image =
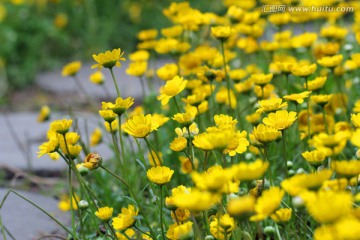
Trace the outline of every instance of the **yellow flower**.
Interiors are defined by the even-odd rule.
[[[258,142],[265,144],[274,141],[282,136],[281,132],[277,130],[277,129],[270,126],[267,126],[263,124],[259,124],[259,125],[253,128],[252,134],[256,139]]]
[[[323,27],[320,32],[320,36],[327,38],[333,38],[336,40],[340,40],[344,38],[347,34],[348,30],[346,28],[342,28],[335,25],[331,25],[329,26]]]
[[[312,74],[316,71],[317,67],[317,66],[315,63],[310,65],[308,64],[299,64],[293,67],[292,72],[293,75],[302,77],[306,77]]]
[[[199,94],[195,94],[189,95],[185,98],[180,99],[185,103],[196,107],[200,105],[202,101],[204,101],[206,97],[206,94],[205,93],[201,93]]]
[[[283,189],[282,191],[279,187],[271,187],[270,189],[266,190],[263,191],[261,196],[257,199],[255,206],[255,211],[256,215],[252,216],[249,221],[259,221],[263,220],[271,215],[278,208],[285,193]]]
[[[42,106],[39,112],[39,114],[37,118],[38,123],[39,122],[43,122],[49,119],[50,117],[51,110],[50,109],[48,106],[44,105],[45,106]]]
[[[139,77],[144,75],[147,69],[147,65],[148,65],[146,61],[137,61],[135,62],[131,62],[126,70],[126,72],[128,75],[135,76]]]
[[[178,76],[175,76],[172,80],[168,80],[165,85],[160,88],[160,95],[156,98],[159,100],[160,100],[162,105],[166,105],[172,97],[176,96],[177,95],[185,89],[187,82],[186,80],[183,80],[183,78]]]
[[[197,113],[195,109],[195,111],[192,110],[184,113],[178,113],[174,115],[172,119],[176,121],[182,125],[188,127],[186,126],[190,126],[195,118]]]
[[[99,113],[104,120],[109,123],[113,122],[117,117],[117,115],[111,110],[99,110]]]
[[[324,85],[327,79],[327,77],[325,76],[323,77],[318,77],[311,81],[308,81],[308,90],[311,91],[316,91],[322,88]],[[304,83],[304,88],[306,87],[306,83]]]
[[[72,202],[70,203],[70,199],[68,195],[62,195],[58,204],[58,208],[62,211],[67,211],[71,210],[71,204],[72,204],[73,211],[78,209],[78,205],[77,204],[80,200],[79,196],[75,194],[74,194],[72,198]]]
[[[148,51],[144,50],[139,50],[135,52],[134,52],[129,55],[129,59],[134,62],[145,61],[149,60],[150,54]]]
[[[121,231],[131,227],[135,222],[136,219],[135,218],[138,214],[138,210],[132,205],[128,205],[128,208],[123,208],[121,209],[121,213],[116,217],[112,218],[112,225],[115,230]]]
[[[234,177],[239,180],[247,180],[245,181],[259,179],[267,170],[269,166],[269,163],[267,162],[262,161],[261,159],[257,159],[256,161],[249,163],[241,162],[231,167],[234,169]]]
[[[50,130],[58,133],[63,135],[67,133],[69,130],[72,124],[72,120],[70,119],[64,119],[60,120],[56,120],[54,121],[50,124]]]
[[[83,166],[91,170],[95,169],[101,166],[102,162],[102,158],[99,154],[93,153],[89,153],[84,160]]]
[[[220,103],[221,104],[225,104],[233,109],[235,109],[237,105],[236,97],[233,90],[231,88],[230,91],[230,97],[231,105],[230,107],[229,96],[229,92],[227,88],[228,87],[222,86],[218,91],[215,96],[216,102]]]
[[[299,174],[289,178],[285,179],[281,184],[282,188],[292,196],[295,196],[308,189],[312,190],[317,189],[321,186],[324,181],[330,178],[333,172],[330,170],[326,169],[319,172],[308,174]]]
[[[65,65],[62,70],[62,76],[75,76],[78,72],[80,69],[82,65],[80,61],[73,61],[75,62],[71,62]]]
[[[176,38],[180,36],[183,32],[183,29],[181,25],[176,25],[166,28],[162,28],[161,30],[161,34],[166,37],[169,38]]]
[[[267,84],[272,80],[273,76],[273,74],[272,73],[268,74],[258,73],[256,74],[252,74],[251,76],[251,80],[257,85],[263,86]]]
[[[281,131],[285,130],[291,126],[297,118],[296,116],[296,112],[289,112],[286,110],[280,110],[273,113],[269,113],[268,116],[263,119],[263,123],[267,125],[268,126],[273,127],[278,130],[282,130]]]
[[[317,34],[315,33],[308,32],[295,36],[290,40],[291,42],[292,47],[297,48],[309,47],[315,42],[317,38]]]
[[[122,58],[122,56],[124,53],[124,51],[123,53],[119,47],[118,49],[114,49],[111,51],[109,51],[109,50],[104,53],[100,53],[97,55],[94,54],[92,55],[97,64],[95,64],[90,68],[98,68],[98,70],[101,70],[103,66],[104,67],[110,69],[112,69],[114,66],[121,67],[121,65],[120,61],[125,61],[125,58]]]
[[[116,232],[116,234],[117,240],[128,240],[130,238],[136,237],[136,231],[131,228],[129,228],[125,230],[124,233]],[[144,238],[142,239],[148,239],[146,238],[142,237]]]
[[[360,128],[360,113],[356,114],[351,114],[351,121],[355,126],[356,128]]]
[[[220,201],[221,197],[221,195],[220,195],[205,191],[201,191],[197,189],[191,189],[191,191],[187,191],[181,192],[173,196],[173,204],[177,206],[177,207],[186,208],[190,210],[191,211],[202,211],[207,210],[209,209]]]
[[[150,168],[147,172],[147,176],[150,181],[158,185],[163,185],[169,182],[174,172],[174,171],[169,168],[165,166],[157,166]]]
[[[42,143],[39,147],[39,151],[37,152],[38,156],[37,157],[39,158],[44,155],[53,153],[57,150],[59,146],[59,142],[57,138],[51,138],[53,139],[49,139],[49,141]]]
[[[92,83],[101,85],[102,84],[104,83],[105,79],[105,77],[102,72],[98,71],[90,75],[89,79]]]
[[[139,40],[143,41],[155,39],[157,37],[158,31],[157,29],[145,29],[147,30],[142,30],[138,32],[137,37]]]
[[[174,139],[170,144],[170,149],[176,152],[179,152],[184,150],[187,146],[187,139],[184,137],[178,137]]]
[[[182,193],[187,193],[191,192],[191,188],[188,188],[182,185],[179,185],[171,190],[171,196],[165,198],[165,204],[169,209],[173,209],[174,205],[174,197],[179,194]]]
[[[163,80],[166,81],[173,79],[176,75],[178,75],[179,70],[177,65],[173,63],[169,63],[171,64],[166,64],[158,69],[156,72],[158,77]]]
[[[301,93],[287,95],[283,97],[285,99],[289,101],[295,102],[297,104],[301,104],[303,103],[305,98],[309,97],[309,96],[311,93],[311,91],[305,91]]]
[[[286,222],[290,220],[291,218],[292,213],[292,209],[290,208],[281,208],[274,213],[270,215],[271,219],[278,223],[279,222]]]
[[[152,121],[152,116],[148,113],[145,117],[144,114],[139,114],[128,120],[127,121],[124,128],[125,132],[132,136],[136,138],[144,138],[148,136],[152,131],[157,130],[158,126],[158,124]]]
[[[68,18],[66,14],[62,13],[57,13],[55,17],[53,23],[54,21],[54,26],[59,29],[60,29],[64,28],[67,24],[68,22]]]
[[[166,115],[160,114],[155,113],[153,114],[152,115],[152,122],[159,127],[163,126],[170,118],[165,116]]]
[[[194,234],[192,226],[194,224],[190,221],[180,224],[178,223],[175,223],[171,224],[166,234],[166,237],[169,239],[173,240],[188,239],[192,239]]]
[[[246,77],[249,74],[243,69],[234,69],[229,72],[229,76],[234,82],[238,82]]]
[[[318,64],[324,67],[331,68],[333,68],[341,64],[341,63],[343,59],[343,55],[339,54],[339,55],[330,56],[326,57],[323,57],[317,61]]]
[[[326,156],[326,151],[319,149],[318,150],[314,150],[309,152],[310,151],[303,152],[302,155],[307,162],[311,165],[316,166],[320,166],[325,159],[327,155]]]
[[[173,220],[173,221],[177,221],[184,222],[190,218],[191,216],[191,214],[189,210],[184,208],[178,208],[174,211],[171,211],[171,216]]]
[[[350,192],[332,191],[320,191],[312,197],[308,199],[304,202],[309,213],[317,222],[324,224],[333,222],[340,219],[340,218],[349,214],[352,209],[352,196]]]
[[[334,134],[319,133],[319,134],[313,136],[313,137],[309,143],[313,146],[318,149],[322,149],[326,151],[327,156],[335,155],[340,153],[344,148],[347,142],[348,136],[349,138],[348,133],[344,132],[345,131],[341,131]]]
[[[256,201],[254,196],[248,195],[247,196],[239,197],[230,199],[227,206],[227,212],[232,216],[243,217],[247,217],[251,215],[254,212],[255,202]]]
[[[161,152],[155,153],[152,149],[151,152],[148,153],[147,156],[149,160],[150,165],[153,167],[157,166],[161,166],[163,162],[162,155],[162,153]]]
[[[282,13],[280,13],[270,14],[268,18],[269,22],[270,22],[275,25],[282,25],[286,24],[290,22],[290,17],[291,17],[290,13],[286,12]]]
[[[98,209],[95,213],[95,214],[100,220],[104,221],[108,221],[112,216],[113,212],[113,208],[110,208],[108,206],[99,208]]]
[[[220,166],[216,165],[211,167],[205,172],[204,173],[192,172],[191,177],[197,188],[201,190],[217,191],[221,190],[224,186],[226,184],[233,178],[233,171],[230,169],[224,169]]]
[[[134,98],[130,97],[124,99],[120,97],[116,98],[116,99],[114,104],[110,102],[102,102],[102,108],[105,109],[109,109],[119,116],[120,116],[128,109],[134,104]]]
[[[261,100],[258,102],[260,106],[259,109],[256,110],[256,113],[271,112],[273,112],[283,108],[285,108],[289,105],[286,102],[282,103],[282,99],[280,98],[271,98],[273,99]]]
[[[114,133],[118,131],[119,127],[119,123],[118,119],[115,120],[110,123],[108,122],[104,122],[104,124],[106,131],[112,133],[110,132]]]
[[[334,160],[336,161],[331,161],[331,169],[332,169],[338,174],[341,176],[348,178],[350,178],[356,176],[360,174],[360,161],[358,160],[348,160],[350,161],[342,160]]]
[[[261,116],[261,114],[255,112],[255,113],[248,115],[245,117],[246,121],[248,121],[250,124],[255,125],[259,124]]]
[[[223,41],[227,40],[230,36],[232,34],[233,30],[230,26],[217,26],[215,27],[211,27],[211,33],[213,36],[221,41]]]
[[[231,232],[234,230],[235,226],[235,220],[227,214],[225,214],[221,216],[215,216],[210,223],[210,231],[211,235],[215,237],[216,239],[223,240],[225,239],[225,232],[228,237],[232,236],[231,235]]]

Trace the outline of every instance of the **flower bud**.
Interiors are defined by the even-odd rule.
[[[101,166],[102,162],[102,158],[99,154],[95,153],[89,153],[86,157],[83,164],[84,166],[85,167],[91,170],[95,169]]]
[[[287,161],[287,167],[290,168],[293,166],[293,162],[291,161]]]
[[[270,236],[274,236],[275,234],[275,228],[272,226],[266,226],[264,229],[264,231],[265,235]]]
[[[81,200],[80,202],[79,200],[78,207],[83,210],[84,210],[88,208],[89,207],[89,203],[85,200]]]
[[[204,239],[207,240],[214,240],[215,238],[211,235],[207,235],[207,237],[206,235]]]

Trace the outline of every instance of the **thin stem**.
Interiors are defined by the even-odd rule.
[[[62,134],[67,152],[70,159],[69,158],[69,163],[70,163],[68,167],[69,167],[68,172],[68,180],[69,192],[69,196],[71,215],[71,222],[73,234],[74,239],[76,236],[75,220],[75,216],[73,204],[73,197],[72,184],[72,180],[71,175],[72,177],[71,170],[71,162],[73,162],[69,149],[66,138],[66,134]]]
[[[287,167],[287,158],[286,143],[286,130],[283,130],[282,133],[282,137],[283,149],[284,165],[284,174],[285,178],[283,179],[287,178],[288,174]]]
[[[176,98],[176,96],[173,97],[178,113],[179,112],[180,113],[181,112],[178,104]]]
[[[110,68],[111,75],[115,86],[117,92],[117,96],[120,97],[121,97],[120,91],[115,77],[113,71],[113,70],[114,69]]]
[[[0,213],[0,222],[1,232],[4,240],[6,240],[6,238],[5,229],[3,228],[5,228],[2,222],[2,218]]]
[[[325,109],[322,105],[321,109],[322,107],[322,111],[324,123],[327,135],[328,133],[329,135],[328,127],[326,119],[326,116]]]
[[[147,139],[148,138],[144,138],[145,142],[146,142],[149,149],[149,150],[154,162],[154,165],[157,166],[156,160],[155,157],[154,157],[152,152],[154,152],[156,156],[156,157],[160,162],[161,160],[161,159],[158,154],[158,153],[152,145]],[[161,162],[160,163],[161,165]]]
[[[120,165],[120,167],[121,165],[123,170],[123,163],[120,157],[120,150],[118,144],[116,140],[115,133],[113,131],[111,123],[109,123],[109,126],[111,134],[112,139],[115,149],[116,156],[119,161]]]
[[[227,84],[228,98],[230,109],[232,108],[230,92],[230,78],[228,76],[226,64],[225,53],[224,45],[224,41],[221,41],[221,47],[223,63],[224,71]]]
[[[121,128],[121,117],[119,114],[118,118],[119,124],[119,138],[121,151],[122,159],[121,164],[122,162],[122,174],[124,174],[125,173],[124,168],[124,166],[126,166],[125,160],[126,162],[125,154],[125,150],[123,140],[123,136]]]
[[[8,191],[3,198],[0,205],[0,209],[2,208],[6,200],[10,193],[12,193],[16,195],[29,203],[38,209],[53,220],[55,222],[63,229],[69,234],[75,237],[72,232],[68,229],[51,214],[50,214],[42,208],[36,204],[32,201],[20,194],[12,190],[8,190]]]
[[[163,213],[162,209],[163,201],[163,189],[162,187],[164,186],[160,185],[160,219],[161,231],[163,240],[166,240],[164,232],[163,221]]]
[[[132,197],[135,201],[138,207],[140,212],[143,216],[146,224],[149,229],[152,238],[156,238],[154,237],[156,236],[152,229],[143,209],[142,206],[138,200],[138,199],[129,185],[123,179],[112,172],[103,166],[100,166],[100,168],[101,168],[124,184],[129,191]]]
[[[143,76],[140,76],[139,78],[140,80],[142,92],[142,96],[144,100],[146,95],[145,78],[144,80]]]
[[[190,161],[193,169],[195,170],[194,162],[195,160],[194,152],[191,136],[190,129],[189,125],[187,128],[188,134],[188,139],[190,147],[191,156]]]

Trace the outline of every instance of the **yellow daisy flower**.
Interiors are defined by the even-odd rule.
[[[126,59],[121,56],[125,53],[119,48],[111,51],[109,51],[109,50],[104,53],[99,53],[98,55],[94,54],[92,55],[97,64],[92,65],[91,69],[96,68],[99,70],[100,70],[104,67],[110,69],[111,69],[115,66],[117,67],[121,67],[121,65],[120,61],[125,61]]]

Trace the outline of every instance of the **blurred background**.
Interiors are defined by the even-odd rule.
[[[161,12],[163,8],[169,6],[172,1],[167,0],[44,0],[0,0],[0,107],[4,108],[9,102],[12,96],[18,91],[27,88],[33,84],[36,77],[39,72],[55,70],[59,71],[64,64],[74,60],[80,60],[86,62],[92,61],[92,54],[115,48],[122,48],[128,54],[135,49],[137,42],[136,34],[139,30],[164,27],[170,24]],[[214,8],[219,1],[213,1],[209,4],[199,1],[190,1],[192,6],[207,11]]]

